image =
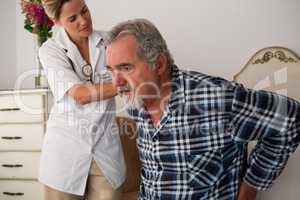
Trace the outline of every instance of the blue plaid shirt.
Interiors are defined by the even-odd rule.
[[[275,179],[282,171],[289,157],[295,150],[300,140],[300,107],[297,101],[269,92],[246,89],[242,85],[219,78],[209,76],[196,72],[178,70],[177,66],[172,66],[172,93],[164,114],[157,126],[153,127],[149,114],[144,108],[132,108],[128,110],[137,123],[138,131],[137,143],[142,164],[141,176],[140,199],[145,200],[232,200],[236,199],[239,187],[239,182],[243,181],[259,190],[264,190],[270,187]],[[247,162],[247,146],[248,141],[258,141]]]

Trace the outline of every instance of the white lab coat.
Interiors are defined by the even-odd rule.
[[[118,188],[125,180],[125,164],[117,126],[115,120],[115,100],[111,99],[103,101],[93,102],[82,106],[74,101],[74,99],[66,94],[69,88],[78,83],[85,83],[86,81],[81,68],[85,63],[78,49],[71,41],[63,28],[60,28],[54,38],[50,39],[42,45],[39,51],[39,56],[46,75],[48,80],[49,85],[54,97],[54,103],[47,124],[47,130],[45,136],[40,163],[39,178],[40,182],[53,188],[61,191],[83,196],[92,159],[94,159],[103,173],[114,188]],[[94,73],[94,82],[103,82],[110,81],[110,77],[105,68],[105,48],[103,43],[104,37],[104,32],[94,31],[89,38],[89,48],[90,60]]]

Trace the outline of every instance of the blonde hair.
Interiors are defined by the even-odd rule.
[[[61,13],[61,9],[64,3],[65,3],[71,0],[42,0],[42,4],[45,10],[45,11],[49,18],[54,19],[59,19]]]

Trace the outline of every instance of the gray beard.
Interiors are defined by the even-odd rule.
[[[143,108],[143,103],[142,99],[139,98],[134,96],[128,96],[122,95],[120,96],[122,101],[122,102],[124,105],[126,109],[139,109]]]

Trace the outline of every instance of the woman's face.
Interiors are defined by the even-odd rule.
[[[64,3],[61,9],[61,13],[59,19],[54,22],[57,22],[55,23],[64,27],[66,31],[72,39],[78,39],[83,37],[87,37],[91,34],[93,29],[92,27],[92,23],[91,16],[89,10],[84,1],[85,0],[71,0],[65,3]]]

